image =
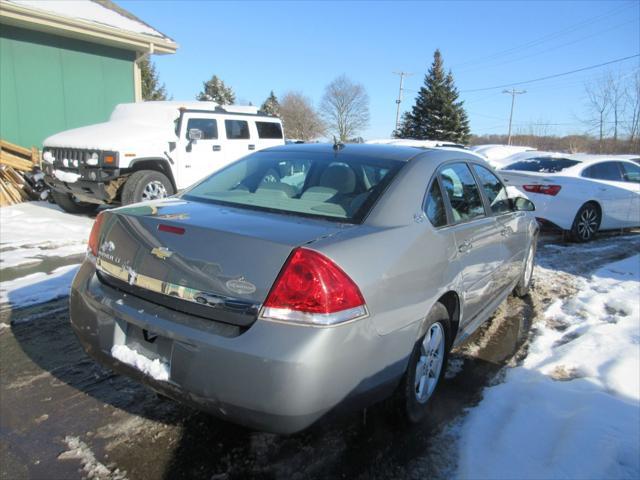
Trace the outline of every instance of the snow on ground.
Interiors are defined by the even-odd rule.
[[[68,448],[58,456],[58,460],[77,460],[81,462],[83,471],[87,478],[93,479],[116,480],[126,480],[126,473],[116,469],[113,471],[97,460],[94,453],[88,445],[79,438],[75,436],[66,436],[64,440]]]
[[[62,257],[85,252],[90,230],[94,220],[86,216],[66,214],[58,206],[44,202],[27,202],[16,205],[0,208],[0,265],[2,269],[41,262],[45,257]]]
[[[541,325],[521,366],[507,370],[504,382],[486,389],[481,404],[470,410],[461,427],[459,449],[458,478],[640,478],[640,254],[601,268],[588,279],[578,279],[579,294],[569,298],[557,300],[549,306],[544,315],[545,325]]]
[[[28,202],[12,206],[0,208],[0,310],[10,307],[19,308],[44,302],[68,295],[69,287],[78,267],[78,255],[82,255],[85,251],[93,219],[86,216],[66,214],[55,205],[44,202]]]
[[[4,282],[0,282],[0,311],[6,308],[21,308],[46,302],[67,296],[69,292],[72,281],[79,267],[79,264],[63,266],[55,269],[51,273],[38,272],[13,280]]]
[[[139,370],[157,380],[167,381],[169,377],[169,365],[157,359],[152,360],[132,349],[124,345],[114,345],[111,350],[112,356],[118,360]]]

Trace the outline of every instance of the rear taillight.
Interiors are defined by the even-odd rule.
[[[101,211],[97,216],[95,220],[89,237],[88,246],[88,251],[95,257],[97,256],[99,247],[99,239],[101,226],[104,218],[104,215]]]
[[[523,185],[523,189],[528,192],[549,195],[554,196],[558,194],[561,189],[561,185]]]
[[[365,316],[367,312],[364,299],[358,287],[345,272],[332,261],[320,253],[303,248],[297,248],[289,257],[274,284],[264,304],[261,314],[261,318],[317,325],[332,325]]]

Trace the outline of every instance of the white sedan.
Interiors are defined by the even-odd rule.
[[[563,157],[553,156],[534,156],[518,160],[499,171],[507,185],[515,187],[532,200],[535,205],[537,219],[542,224],[569,232],[573,240],[583,242],[591,240],[599,230],[603,230],[634,227],[640,226],[640,165],[630,160],[614,156],[594,155],[567,155]]]

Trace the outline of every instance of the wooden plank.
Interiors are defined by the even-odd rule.
[[[11,167],[5,166],[3,166],[3,170],[6,176],[11,179],[12,182],[16,185],[22,187],[26,184],[26,180],[17,172]]]
[[[35,147],[31,147],[31,160],[34,166],[40,166],[40,154],[39,150]]]
[[[18,170],[26,171],[30,171],[33,169],[33,165],[30,161],[23,159],[8,152],[4,150],[0,151],[0,163],[10,166]]]
[[[3,186],[0,181],[0,206],[8,206],[12,204],[13,202],[5,191],[4,187]]]
[[[17,172],[11,167],[4,165],[0,165],[0,171],[3,175],[5,177],[13,183],[19,186],[23,186],[25,183],[25,179]]]
[[[28,199],[28,195],[20,188],[10,183],[9,182],[9,187],[17,202],[21,202],[26,200]]]
[[[31,158],[32,154],[31,149],[20,146],[12,143],[5,140],[0,140],[0,148],[8,150],[25,156]]]
[[[0,185],[1,183],[6,195],[9,199],[12,205],[13,204],[18,203],[20,202],[20,198],[19,194],[17,194],[8,182],[4,181],[0,181]]]

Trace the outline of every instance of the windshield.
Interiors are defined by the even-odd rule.
[[[245,158],[212,175],[185,193],[183,198],[187,199],[304,216],[317,217],[351,223],[360,223],[404,163],[396,160],[381,159],[321,153],[273,151],[256,153]]]
[[[571,167],[580,163],[579,161],[564,158],[542,157],[538,157],[536,158],[531,158],[510,164],[503,168],[503,170],[525,171],[545,173],[555,173]]]

